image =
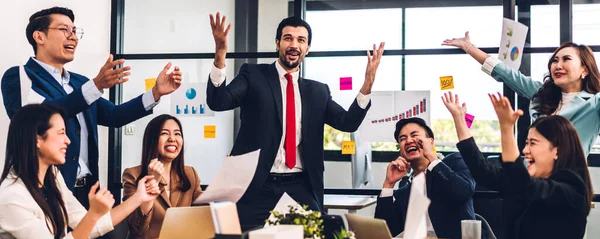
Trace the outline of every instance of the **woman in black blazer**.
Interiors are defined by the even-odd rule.
[[[478,148],[465,123],[466,104],[460,104],[457,95],[453,97],[452,93],[445,93],[442,99],[453,117],[460,142],[457,146],[477,183],[493,190],[499,191],[503,198],[504,221],[507,238],[583,238],[593,195],[589,172],[579,137],[573,125],[562,116],[554,115],[538,118],[530,127],[523,153],[527,166],[520,155],[513,131],[516,120],[524,113],[520,110],[514,111],[506,97],[489,95],[498,117],[501,131],[502,167],[496,166],[486,160]]]

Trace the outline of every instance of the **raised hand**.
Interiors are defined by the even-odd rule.
[[[148,175],[141,179],[138,183],[137,189],[135,194],[133,195],[135,196],[139,199],[141,203],[146,203],[154,200],[160,193],[160,191],[158,183],[154,178],[154,176],[150,175]]]
[[[442,45],[447,46],[453,46],[458,47],[466,51],[467,48],[472,45],[470,41],[470,38],[468,30],[466,33],[465,31],[465,36],[461,38],[457,38],[447,39],[443,41]]]
[[[88,212],[93,213],[96,217],[100,217],[106,214],[111,209],[115,202],[115,200],[111,192],[104,188],[101,188],[98,191],[99,182],[96,182],[91,188],[88,194],[89,203],[90,207]]]
[[[407,160],[400,156],[395,160],[393,161],[388,164],[386,172],[386,177],[384,183],[384,188],[393,188],[394,184],[400,180],[405,176],[407,172],[411,165],[410,163],[406,161]]]
[[[513,109],[508,98],[504,97],[499,93],[497,93],[497,97],[495,94],[488,94],[489,97],[493,105],[495,110],[498,117],[499,123],[501,127],[514,127],[517,120],[522,114],[523,116],[523,111],[519,109],[515,112]]]
[[[378,49],[374,43],[373,48],[373,53],[372,57],[370,51],[367,51],[367,57],[368,61],[366,70],[365,75],[365,80],[363,85],[360,91],[363,95],[367,95],[371,93],[371,91],[375,78],[376,72],[380,62],[382,55],[384,51],[384,47],[385,43],[381,42]]]
[[[156,158],[151,160],[148,166],[148,175],[152,175],[155,180],[159,182],[161,180],[162,174],[164,170],[164,165]]]
[[[182,74],[179,67],[175,65],[174,71],[167,73],[170,69],[173,63],[169,62],[163,69],[159,74],[156,79],[156,83],[152,90],[153,95],[156,102],[162,96],[173,92],[179,88],[182,82]]]
[[[466,107],[466,103],[460,104],[459,97],[457,94],[453,95],[452,92],[445,92],[443,96],[441,98],[444,104],[454,118],[464,118],[466,114],[467,109]]]
[[[114,86],[114,85],[123,83],[128,81],[127,75],[129,77],[131,67],[127,66],[115,69],[112,69],[116,66],[124,63],[126,61],[123,59],[113,60],[113,56],[114,55],[110,54],[107,60],[100,70],[97,76],[93,79],[94,83],[99,90],[108,89]]]
[[[229,23],[225,29],[226,16],[221,16],[219,12],[217,12],[216,17],[210,14],[210,22],[213,36],[215,43],[215,66],[220,69],[225,68],[225,59],[226,53],[228,49],[227,37],[232,25]]]

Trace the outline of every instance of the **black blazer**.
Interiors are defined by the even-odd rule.
[[[73,190],[79,166],[80,143],[81,139],[80,134],[81,127],[87,127],[88,135],[88,163],[93,177],[98,178],[98,125],[110,127],[120,127],[152,113],[152,110],[146,111],[143,105],[142,95],[120,105],[115,105],[111,102],[101,97],[89,106],[83,95],[81,86],[90,80],[82,75],[70,72],[70,84],[73,88],[73,92],[68,95],[52,75],[31,58],[24,67],[26,73],[32,82],[32,89],[46,99],[43,102],[60,106],[66,110],[67,119],[65,119],[67,135],[71,141],[66,153],[66,162],[59,166],[61,172],[69,189]],[[1,87],[5,108],[9,118],[21,107],[19,67],[15,66],[7,70],[1,79]],[[75,115],[82,112],[87,125],[81,126]]]
[[[431,203],[428,210],[431,221],[437,236],[440,238],[461,238],[461,220],[474,220],[475,218],[472,197],[475,187],[475,183],[468,169],[459,153],[453,153],[444,158],[441,162],[434,167],[432,171],[427,171],[426,175],[427,195],[430,199]],[[375,218],[385,219],[392,235],[396,235],[404,231],[406,216],[411,188],[411,183],[394,191],[393,197],[379,197],[376,205]]]
[[[520,156],[514,163],[502,163],[501,167],[496,166],[486,160],[478,148],[473,138],[469,138],[458,143],[457,146],[477,182],[488,188],[499,191],[503,198],[503,207],[507,238],[523,239],[538,238],[583,238],[585,231],[589,207],[586,198],[587,193],[585,184],[582,178],[572,170],[564,169],[555,170],[548,178],[531,178],[524,164],[523,160]]]
[[[238,155],[261,149],[258,165],[253,179],[242,200],[253,196],[260,191],[268,176],[278,150],[282,135],[282,97],[280,81],[276,68],[274,64],[244,64],[235,78],[227,86],[225,81],[217,88],[209,81],[207,89],[207,103],[212,111],[225,111],[240,107],[241,111],[241,125],[230,155]],[[370,104],[365,109],[361,108],[355,100],[347,111],[333,100],[327,85],[316,81],[300,78],[298,82],[302,105],[302,114],[301,118],[302,126],[302,141],[299,145],[299,152],[302,157],[302,165],[309,178],[315,197],[322,210],[324,189],[323,180],[324,163],[323,158],[323,143],[324,123],[344,132],[353,132],[359,127],[365,116]]]

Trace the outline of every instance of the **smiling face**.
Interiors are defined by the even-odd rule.
[[[579,50],[573,47],[565,47],[560,49],[551,60],[550,71],[555,84],[561,88],[563,92],[578,92],[582,90],[582,77],[588,76],[588,71],[583,65],[580,57]]]
[[[427,133],[424,128],[419,125],[415,123],[408,123],[401,129],[398,135],[398,140],[400,148],[401,156],[405,158],[409,162],[417,160],[424,157],[422,150],[419,150],[418,139],[427,140],[431,140],[431,144],[433,145],[434,139],[427,135]]]
[[[169,162],[173,161],[181,153],[181,149],[183,146],[183,139],[180,127],[174,120],[170,119],[164,122],[164,124],[161,130],[158,142],[158,149],[159,160]]]
[[[75,28],[74,24],[69,17],[61,14],[50,14],[51,22],[47,29],[38,30],[33,33],[37,46],[37,51],[36,58],[48,64],[61,69],[63,65],[74,60],[75,51],[79,40],[75,34],[71,34],[73,28]]]
[[[307,54],[310,47],[308,44],[308,31],[305,27],[301,27],[285,26],[282,30],[281,40],[276,40],[276,47],[278,54],[278,60],[281,65],[289,72],[293,72],[298,70],[299,65]]]
[[[53,114],[49,121],[50,128],[47,130],[43,136],[37,136],[37,140],[38,158],[40,165],[60,165],[65,163],[65,159],[66,155],[67,147],[70,143],[70,141],[66,134],[65,125],[64,121],[61,115],[57,114]]]
[[[553,171],[555,162],[558,158],[558,152],[556,147],[535,129],[533,126],[529,131],[526,142],[526,146],[523,150],[523,152],[525,159],[529,163],[527,167],[529,173],[531,177],[542,178],[547,178]]]

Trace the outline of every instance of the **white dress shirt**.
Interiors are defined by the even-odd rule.
[[[302,120],[302,106],[301,97],[298,84],[299,72],[298,71],[290,73],[293,81],[295,106],[296,126],[296,166],[290,170],[285,163],[285,151],[284,144],[285,140],[286,118],[286,107],[282,107],[282,132],[283,132],[278,151],[275,157],[275,160],[270,172],[273,173],[286,173],[301,172],[303,171],[301,151],[297,149],[302,139],[301,131],[302,125],[301,118]],[[281,86],[282,100],[282,105],[285,106],[287,102],[286,98],[287,79],[285,78],[286,70],[280,65],[279,61],[276,61],[275,66],[277,70]],[[215,87],[219,87],[225,80],[225,67],[220,69],[213,65],[210,75],[211,81]],[[364,95],[359,92],[356,99],[358,104],[362,109],[366,108],[370,100],[370,95]]]
[[[435,229],[434,229],[430,219],[429,213],[427,211],[426,217],[427,237],[437,237],[435,233]],[[393,188],[382,188],[382,190],[380,194],[380,197],[389,197],[393,196],[394,190]],[[425,174],[427,174],[427,171],[432,171],[435,166],[436,166],[443,161],[439,159],[436,159],[429,164],[427,170],[424,171]],[[427,191],[425,189],[425,195],[427,195]],[[399,234],[402,235],[403,233]]]
[[[76,115],[80,128],[80,145],[78,161],[79,165],[79,169],[77,173],[77,178],[81,178],[88,175],[91,175],[91,171],[89,167],[88,141],[89,133],[84,115],[81,112]],[[63,88],[67,94],[71,94],[74,90],[70,82],[70,74],[64,67],[62,76],[59,69],[42,62],[34,58],[31,58],[35,61],[51,75]],[[102,91],[98,90],[93,80],[90,80],[83,84],[81,88],[84,98],[89,106],[101,97],[103,93]],[[151,90],[143,94],[142,100],[144,106],[147,111],[152,109],[159,103],[155,102]]]
[[[22,180],[14,175],[12,171],[0,185],[0,217],[0,238],[54,238],[53,234],[47,225],[47,220],[43,211],[31,195]],[[64,238],[73,238],[72,234],[67,232],[67,225],[72,228],[76,228],[88,211],[82,206],[69,190],[59,170],[55,166],[53,172],[56,174],[56,182],[63,199],[68,217],[68,222],[64,230],[66,235]],[[103,235],[113,230],[113,226],[110,211],[98,220],[91,233],[89,238],[95,238]]]

